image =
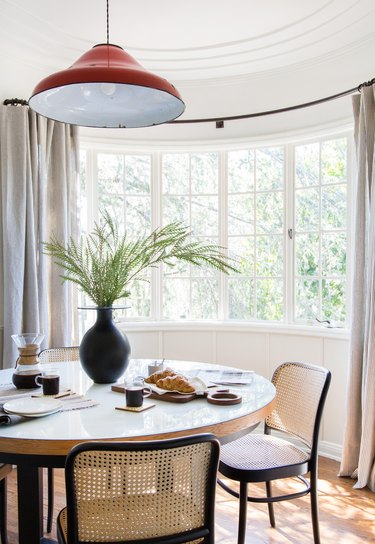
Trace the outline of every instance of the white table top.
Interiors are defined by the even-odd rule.
[[[219,406],[208,403],[206,399],[195,399],[190,402],[179,404],[145,398],[145,404],[152,403],[157,406],[143,412],[135,413],[115,410],[115,406],[125,406],[125,399],[123,394],[111,391],[111,385],[102,385],[94,384],[83,371],[79,362],[44,364],[42,369],[53,368],[58,369],[60,376],[60,391],[67,388],[99,402],[98,406],[78,410],[61,412],[9,426],[0,426],[1,451],[15,451],[6,449],[7,438],[14,444],[17,440],[46,441],[78,441],[116,439],[133,439],[178,433],[185,430],[203,432],[205,427],[212,433],[212,426],[238,419],[258,411],[272,403],[275,395],[275,387],[265,378],[254,373],[252,385],[230,386],[231,390],[239,393],[242,397],[242,404],[227,406]],[[213,371],[236,370],[232,368],[202,363],[174,361],[165,361],[165,365],[181,372],[188,376],[198,375],[208,383]],[[126,380],[138,375],[147,376],[147,365],[152,361],[132,359],[124,376]],[[11,383],[12,369],[0,371],[0,386]],[[123,377],[118,383],[124,382]]]

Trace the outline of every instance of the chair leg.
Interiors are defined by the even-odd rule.
[[[52,529],[53,516],[54,504],[54,475],[53,468],[48,467],[47,471],[48,487],[48,502],[47,525],[47,533],[50,533]]]
[[[8,544],[7,533],[7,488],[6,477],[0,481],[0,528],[1,544]]]
[[[240,482],[239,505],[239,515],[238,538],[238,544],[245,544],[245,540],[247,520],[247,482]]]
[[[314,544],[320,544],[320,536],[319,521],[318,500],[317,479],[317,475],[315,471],[311,471],[310,476],[311,493],[310,491],[311,510],[312,524],[314,540]]]
[[[270,521],[270,525],[274,528],[276,524],[275,523],[274,507],[273,503],[269,502],[267,503],[269,516]],[[272,497],[272,491],[271,482],[267,481],[266,484],[266,489],[267,497]]]

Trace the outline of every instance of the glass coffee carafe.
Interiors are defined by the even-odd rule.
[[[18,348],[19,356],[16,362],[16,367],[12,377],[13,384],[20,389],[28,389],[40,387],[40,384],[36,383],[35,378],[39,375],[41,375],[41,369],[38,356],[40,345],[44,338],[44,334],[34,333],[26,333],[13,335],[12,338]]]

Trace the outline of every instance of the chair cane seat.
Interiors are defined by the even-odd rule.
[[[220,459],[221,463],[237,470],[252,471],[262,470],[275,468],[307,462],[310,459],[308,454],[288,441],[269,435],[254,435],[250,434],[222,446]]]

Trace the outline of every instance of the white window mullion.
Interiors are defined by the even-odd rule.
[[[285,187],[285,203],[284,216],[285,220],[284,237],[284,294],[285,320],[288,324],[293,322],[295,313],[295,298],[294,294],[295,276],[294,258],[295,246],[295,214],[294,210],[295,166],[295,146],[290,144],[285,147],[284,179]]]
[[[219,155],[219,186],[218,190],[219,228],[219,245],[228,248],[228,187],[227,164],[227,153],[222,151]],[[219,274],[219,299],[218,316],[220,320],[228,319],[228,276],[223,274]]]
[[[162,226],[162,193],[161,170],[161,153],[153,153],[151,157],[151,211],[151,229],[152,231]],[[162,270],[163,264],[159,267],[151,268],[151,319],[161,320],[162,316],[162,291],[163,287],[162,280]]]

